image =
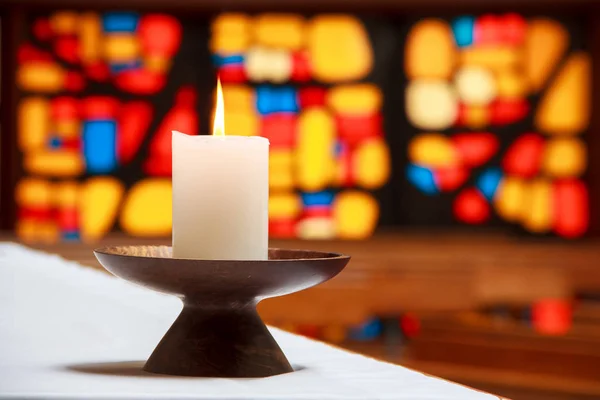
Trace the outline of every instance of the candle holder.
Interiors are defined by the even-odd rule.
[[[184,305],[180,314],[158,345],[144,366],[145,371],[161,374],[206,377],[264,377],[290,372],[294,370],[256,311],[256,306],[262,299],[289,294],[317,285],[334,277],[345,267],[351,257],[340,254],[298,250],[269,249],[269,259],[264,261],[208,260],[176,259],[172,257],[172,248],[167,246],[118,246],[99,249],[93,251],[103,267],[116,276],[153,290],[180,297]]]

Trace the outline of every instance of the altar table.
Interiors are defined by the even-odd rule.
[[[262,379],[227,379],[185,378],[150,374],[142,371],[142,365],[182,308],[177,299],[143,289],[103,273],[53,255],[29,249],[19,244],[6,242],[0,244],[0,398],[23,399],[248,399],[316,399],[496,400],[500,398],[402,367],[382,362],[335,348],[319,342],[271,328],[273,335],[294,367],[296,372]]]

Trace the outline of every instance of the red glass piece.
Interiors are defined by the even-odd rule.
[[[144,170],[147,174],[155,176],[170,176],[172,172],[172,163],[171,159],[172,149],[171,139],[173,130],[179,131],[187,134],[194,135],[198,135],[198,117],[195,108],[196,91],[191,87],[181,87],[176,95],[175,103],[163,119],[153,137],[149,149],[149,157],[144,164]]]
[[[247,77],[243,65],[225,65],[219,68],[218,73],[220,79],[222,83],[242,83],[247,81]]]
[[[570,301],[566,299],[544,299],[534,303],[532,307],[532,319],[533,325],[536,331],[542,334],[555,335],[559,335],[566,334],[570,329],[572,322],[572,306]]]
[[[482,132],[478,133],[460,133],[452,136],[451,140],[459,154],[463,164],[469,167],[474,167],[482,165],[490,159],[498,150],[499,146],[499,142],[497,138],[494,134],[486,132]]]
[[[156,93],[162,89],[166,82],[164,74],[144,69],[137,69],[133,70],[126,70],[116,75],[115,80],[115,85],[120,89],[127,92],[140,95],[148,95]]]
[[[501,27],[502,41],[503,43],[516,46],[522,44],[525,38],[527,27],[527,23],[525,19],[520,15],[515,13],[509,13],[504,15],[501,19]]]
[[[286,219],[282,220],[269,220],[269,236],[273,238],[284,239],[290,239],[296,237],[296,219]]]
[[[137,32],[137,35],[140,39],[143,52],[147,55],[161,55],[167,58],[175,54],[180,45],[182,28],[178,20],[174,17],[164,14],[147,14],[140,19]]]
[[[51,207],[20,207],[18,211],[18,220],[27,220],[42,221],[46,221],[54,219],[54,213]]]
[[[470,224],[481,224],[487,221],[490,216],[490,208],[484,196],[479,191],[474,188],[469,188],[462,191],[455,199],[453,205],[453,212],[455,217],[460,221]]]
[[[322,87],[307,87],[299,89],[298,96],[300,107],[302,109],[306,109],[310,107],[317,107],[325,105],[326,89]]]
[[[336,115],[335,117],[338,135],[342,139],[350,146],[354,146],[368,138],[379,137],[383,136],[381,127],[382,121],[382,116],[378,113],[360,116],[354,115]]]
[[[62,59],[70,63],[77,63],[79,60],[79,42],[76,36],[60,36],[54,40],[54,52]]]
[[[519,176],[525,178],[530,178],[534,176],[538,173],[541,164],[545,142],[543,138],[539,135],[535,133],[528,133],[517,138],[507,150],[502,161],[502,167],[507,174]]]
[[[477,18],[474,28],[474,44],[478,46],[485,45],[495,45],[502,42],[502,28],[499,17],[488,14]]]
[[[420,332],[421,328],[421,324],[419,319],[416,315],[409,313],[405,313],[407,314],[402,315],[400,319],[400,326],[405,336],[409,338],[417,336]]]
[[[340,164],[341,171],[338,172],[341,174],[339,184],[344,187],[350,187],[354,185],[354,177],[352,165],[352,153],[349,147],[346,143],[342,142],[338,142],[338,148],[337,159]]]
[[[104,119],[114,119],[119,112],[120,103],[117,99],[109,96],[91,96],[80,100],[80,112],[83,119],[93,119],[97,120]]]
[[[582,236],[588,230],[589,218],[588,192],[586,186],[582,181],[574,179],[565,179],[554,182],[553,190],[554,224],[554,231],[559,235],[568,238],[574,238]]]
[[[291,80],[297,82],[307,82],[311,80],[311,71],[309,57],[308,53],[304,51],[297,52],[292,52],[292,67]]]
[[[314,325],[299,325],[296,332],[297,333],[303,336],[311,338],[316,339],[318,338],[320,333],[320,329],[318,326]]]
[[[79,104],[78,100],[72,97],[62,96],[52,99],[50,102],[50,110],[51,118],[57,120],[72,120],[78,118],[78,114]]]
[[[52,56],[48,53],[39,49],[28,43],[23,43],[25,44],[20,45],[17,53],[17,59],[19,64],[23,64],[32,61],[37,62],[41,61],[45,62],[49,61],[53,61]]]
[[[78,230],[79,226],[79,219],[78,210],[76,206],[71,208],[61,208],[57,213],[57,221],[61,230],[64,231],[73,231]]]
[[[44,18],[39,18],[34,22],[33,27],[33,33],[36,38],[41,41],[47,41],[52,38],[53,34],[52,28],[48,19]]]
[[[81,148],[81,140],[78,138],[73,138],[71,139],[63,139],[62,144],[62,148],[70,150],[80,150]]]
[[[333,211],[331,206],[311,206],[309,207],[305,207],[303,210],[302,217],[304,218],[319,217],[331,217]]]
[[[260,129],[260,135],[268,139],[270,143],[270,148],[293,148],[296,140],[296,127],[297,117],[295,114],[285,113],[275,113],[264,116],[261,120]]]
[[[153,108],[148,102],[142,101],[133,101],[123,105],[120,110],[118,121],[117,154],[118,159],[121,164],[128,163],[133,159],[145,137],[147,136],[153,113]]]
[[[442,192],[446,192],[454,190],[461,186],[469,177],[469,171],[463,166],[459,165],[457,166],[447,167],[443,168],[439,168],[433,171],[434,177],[435,182],[438,189]]]
[[[65,88],[70,91],[77,92],[82,91],[85,86],[85,81],[82,75],[77,72],[71,71],[67,73],[65,79]]]
[[[94,80],[101,82],[105,81],[109,78],[110,74],[109,68],[103,61],[98,61],[91,64],[87,64],[84,66],[87,77],[88,76]]]
[[[524,99],[498,99],[491,104],[490,109],[490,121],[492,125],[504,125],[516,122],[524,118],[529,111],[529,103]]]

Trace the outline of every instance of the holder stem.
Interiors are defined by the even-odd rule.
[[[198,303],[184,303],[184,308],[144,366],[145,371],[162,374],[213,377],[263,377],[291,372],[292,368],[256,311],[256,304],[252,303],[246,305],[230,304],[224,307],[204,306]]]

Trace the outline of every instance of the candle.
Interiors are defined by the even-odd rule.
[[[192,259],[238,260],[264,260],[268,258],[268,158],[269,142],[263,137],[224,136],[224,111],[221,85],[217,83],[217,101],[212,136],[191,136],[176,131],[172,132],[173,225],[173,257]]]

